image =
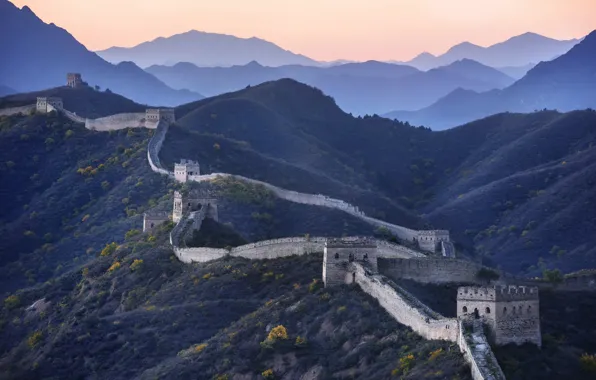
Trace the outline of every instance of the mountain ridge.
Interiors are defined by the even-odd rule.
[[[187,91],[174,90],[153,76],[131,63],[112,65],[88,50],[64,29],[52,24],[46,24],[28,8],[19,9],[7,0],[0,0],[0,32],[6,36],[18,36],[18,44],[7,38],[0,41],[0,48],[5,54],[5,60],[0,67],[0,83],[21,92],[32,91],[58,86],[66,82],[66,72],[80,72],[85,81],[122,94],[139,102],[149,104],[175,105],[201,98],[201,95]]]
[[[303,55],[294,53],[266,40],[255,37],[243,38],[227,34],[211,33],[195,30],[192,30],[167,37],[159,37],[153,40],[140,43],[132,47],[113,47],[95,52],[100,56],[110,62],[115,63],[122,61],[132,61],[142,67],[147,67],[158,64],[174,64],[180,62],[189,62],[199,66],[220,66],[225,67],[234,65],[245,64],[251,61],[256,61],[266,66],[277,66],[285,64],[319,65],[319,63]]]
[[[457,90],[445,96],[430,106],[414,112],[397,111],[388,113],[385,117],[401,119],[415,124],[430,126],[436,129],[448,128],[501,112],[531,112],[543,108],[567,111],[596,107],[596,87],[595,72],[596,30],[589,34],[568,52],[551,61],[540,63],[528,71],[526,75],[511,85],[501,90],[493,90],[486,92],[465,91]]]

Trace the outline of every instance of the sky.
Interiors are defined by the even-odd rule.
[[[439,55],[457,43],[468,41],[484,47],[530,31],[558,39],[567,39],[583,37],[596,28],[596,0],[10,0],[19,7],[27,5],[46,23],[52,22],[67,30],[90,50],[101,50],[113,46],[129,47],[159,37],[165,37],[194,29],[207,32],[230,34],[240,37],[258,37],[272,42],[286,49],[323,61],[341,59],[358,60],[407,60],[424,51]]]

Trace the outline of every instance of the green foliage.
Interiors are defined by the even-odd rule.
[[[262,377],[265,379],[273,379],[275,378],[274,373],[272,369],[268,369],[262,372]]]
[[[544,269],[543,272],[543,279],[553,284],[558,284],[562,282],[563,280],[563,276],[560,271],[559,269],[554,269],[550,270],[548,269]]]
[[[8,309],[14,309],[20,306],[20,300],[18,296],[16,295],[9,295],[4,301],[4,306]]]
[[[489,282],[498,280],[500,278],[500,274],[497,271],[490,268],[483,267],[477,272],[476,277],[481,280]]]
[[[118,246],[119,245],[115,242],[114,242],[107,244],[102,250],[99,256],[108,256],[112,254],[117,250]]]
[[[125,239],[128,240],[137,235],[141,234],[141,231],[137,229],[133,229],[128,231],[127,231],[125,235]]]
[[[596,375],[596,355],[592,354],[592,355],[585,353],[579,359],[581,367],[583,371],[589,374]]]
[[[36,331],[28,337],[27,342],[28,345],[30,349],[36,348],[43,339],[43,334],[40,330]]]
[[[141,259],[135,259],[131,265],[130,264],[130,268],[132,271],[136,271],[140,269],[143,263],[143,260]]]

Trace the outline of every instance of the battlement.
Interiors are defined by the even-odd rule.
[[[449,237],[449,231],[447,230],[420,230],[416,233],[420,236],[425,236],[444,237]]]
[[[342,238],[328,238],[325,244],[326,248],[377,248],[377,243],[373,238],[367,237],[346,237]]]
[[[519,286],[510,285],[508,286],[476,287],[459,287],[457,298],[458,300],[481,301],[506,302],[506,301],[539,300],[539,293],[537,287]]]
[[[51,111],[55,109],[63,109],[63,102],[61,98],[57,97],[38,97],[36,104],[36,110],[45,113]]]
[[[145,115],[146,121],[153,122],[164,121],[170,123],[175,123],[175,110],[172,108],[156,108],[154,109],[146,109]]]
[[[197,179],[200,175],[200,166],[198,162],[190,160],[182,159],[180,163],[176,163],[174,167],[174,176],[176,180],[183,183],[192,180]]]

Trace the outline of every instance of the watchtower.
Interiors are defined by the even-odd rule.
[[[541,335],[539,315],[539,295],[537,287],[519,286],[508,286],[480,287],[459,287],[457,298],[457,317],[471,317],[483,319],[490,328],[492,337],[497,345],[502,345],[510,343],[521,344],[528,342],[541,346]]]
[[[67,86],[72,88],[76,88],[81,87],[83,83],[81,74],[79,73],[67,73]]]
[[[61,98],[55,97],[38,97],[36,104],[36,110],[39,112],[46,113],[55,109],[63,109],[63,102]]]
[[[162,121],[166,122],[170,124],[175,122],[175,112],[173,108],[159,108],[155,109],[146,109],[146,114],[145,119],[149,122],[157,122]]]
[[[181,220],[183,215],[190,212],[198,211],[203,207],[207,207],[206,216],[217,221],[218,217],[217,199],[211,194],[209,192],[197,190],[191,190],[186,196],[177,191],[174,194],[174,199],[172,219],[176,224]]]
[[[175,164],[174,172],[174,176],[177,182],[186,182],[192,180],[196,177],[200,176],[200,167],[199,163],[195,161],[182,159],[180,163]]]
[[[373,239],[364,237],[352,237],[350,238],[331,238],[327,239],[324,249],[323,274],[323,280],[326,287],[354,282],[354,274],[349,272],[350,262],[358,262],[366,266],[376,273],[377,269],[377,245]]]
[[[420,248],[425,251],[432,252],[436,252],[440,246],[442,242],[450,242],[449,231],[445,230],[421,230],[416,233],[415,241],[417,241]]]
[[[166,212],[152,211],[144,213],[143,226],[143,232],[151,232],[160,225],[168,221],[169,219],[169,214]]]

